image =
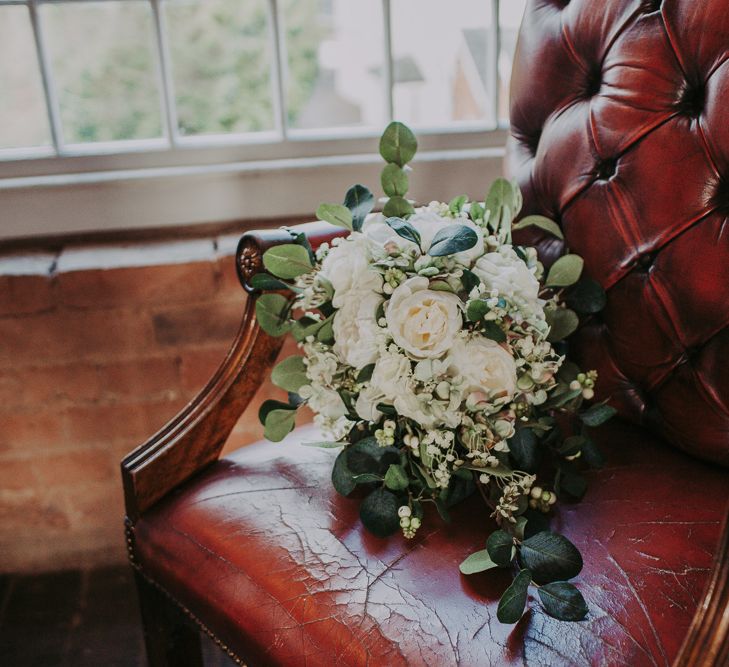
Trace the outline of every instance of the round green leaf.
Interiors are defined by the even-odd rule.
[[[499,567],[506,567],[510,564],[514,554],[514,545],[512,537],[502,530],[497,530],[489,535],[486,546],[490,557]]]
[[[342,495],[347,496],[355,489],[356,485],[354,478],[354,474],[349,470],[347,460],[347,447],[340,452],[335,461],[332,473],[332,482],[336,491]]]
[[[475,221],[483,221],[485,210],[481,204],[477,202],[472,202],[469,212],[470,218]]]
[[[497,567],[497,564],[492,561],[487,550],[481,550],[470,555],[460,564],[459,569],[463,575],[468,575],[485,571]]]
[[[393,120],[387,127],[383,133],[380,142],[379,148],[381,156],[389,163],[394,163],[402,167],[412,160],[417,150],[417,139],[411,130],[404,124]]]
[[[469,321],[476,322],[480,320],[484,315],[490,311],[490,308],[485,301],[478,299],[469,302],[466,311],[466,316]]]
[[[362,185],[358,184],[351,187],[347,192],[345,197],[344,204],[350,211],[352,215],[352,227],[354,231],[360,231],[366,216],[371,212],[374,207],[375,202],[374,197],[370,190]]]
[[[589,314],[593,314],[599,312],[604,309],[607,301],[607,296],[604,290],[600,284],[593,280],[588,278],[583,278],[569,290],[565,297],[565,301],[569,307],[580,313]]]
[[[569,540],[560,534],[545,531],[532,536],[522,543],[520,551],[520,560],[525,567],[531,570],[534,581],[539,584],[567,580],[577,576],[581,570],[583,565],[581,554]]]
[[[259,324],[264,331],[272,336],[280,336],[288,332],[292,325],[285,319],[284,314],[288,307],[288,300],[283,295],[272,293],[270,294],[263,294],[258,297],[255,305],[256,317]]]
[[[545,311],[546,319],[550,327],[550,331],[548,337],[548,341],[553,342],[564,340],[573,333],[579,327],[579,318],[575,312],[566,308],[557,308],[557,309]]]
[[[400,236],[405,239],[414,243],[419,247],[421,242],[420,236],[416,229],[408,222],[398,217],[388,217],[385,222],[389,226]]]
[[[547,614],[559,620],[572,621],[580,621],[585,617],[588,611],[587,605],[580,591],[573,585],[567,582],[553,582],[541,586],[537,591]]]
[[[507,339],[506,332],[496,323],[492,321],[485,321],[480,329],[485,337],[499,343],[504,343]]]
[[[518,223],[513,226],[512,230],[518,230],[533,226],[535,226],[547,232],[560,239],[564,239],[562,231],[558,224],[552,220],[544,216],[538,215],[531,215],[525,217]]]
[[[559,258],[552,266],[549,271],[545,285],[549,287],[565,287],[575,284],[579,279],[583,269],[584,261],[580,256],[573,254],[568,254]]]
[[[398,509],[401,503],[392,492],[381,487],[376,489],[365,498],[360,507],[360,518],[365,528],[378,537],[386,537],[398,531],[400,527]]]
[[[339,204],[325,204],[320,205],[317,209],[316,216],[319,220],[325,221],[336,226],[351,230],[353,230],[353,219],[352,212],[346,206]]]
[[[586,411],[580,415],[581,420],[588,426],[598,426],[604,423],[617,414],[617,410],[611,406],[604,404],[597,404],[592,406]]]
[[[395,217],[402,218],[415,212],[411,203],[403,197],[399,196],[394,196],[388,200],[383,209],[383,214],[387,217]]]
[[[250,284],[254,289],[263,290],[280,290],[287,289],[296,292],[301,292],[301,289],[287,283],[267,273],[256,273],[251,279]]]
[[[306,369],[303,356],[292,356],[285,359],[275,366],[271,374],[271,378],[273,383],[287,391],[297,393],[301,387],[310,383],[306,375]]]
[[[295,423],[296,409],[276,409],[269,412],[265,418],[264,435],[269,441],[277,442],[282,440],[293,430]]]
[[[528,588],[531,582],[531,572],[527,569],[523,569],[517,576],[501,597],[497,610],[497,617],[500,622],[510,624],[516,623],[521,618],[526,604]]]
[[[385,487],[394,491],[399,491],[407,489],[409,484],[409,478],[403,466],[398,464],[391,464],[388,468],[384,478]]]
[[[292,279],[311,271],[314,265],[311,262],[309,253],[306,248],[296,244],[282,244],[271,248],[263,254],[263,263],[266,269],[271,273],[280,278],[287,279]]]
[[[453,198],[449,203],[449,210],[451,213],[458,214],[462,211],[464,205],[468,200],[468,195],[461,195]]]
[[[541,452],[539,448],[537,439],[532,429],[528,428],[519,428],[508,442],[510,453],[516,468],[525,472],[532,474],[536,472],[541,462]]]
[[[472,228],[465,225],[453,224],[448,224],[436,233],[427,252],[431,256],[436,257],[449,255],[464,251],[474,247],[478,241],[478,235]]]
[[[407,193],[409,186],[409,179],[406,172],[397,164],[391,163],[385,166],[381,173],[381,185],[384,192],[388,197],[398,196],[403,197]]]

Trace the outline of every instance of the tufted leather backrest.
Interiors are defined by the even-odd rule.
[[[612,402],[624,416],[657,429],[672,442],[702,458],[729,464],[729,0],[529,0],[519,37],[511,87],[511,135],[506,170],[517,179],[524,193],[525,213],[543,213],[560,221],[569,247],[586,259],[586,272],[608,290],[608,307],[576,336],[575,348],[585,367],[598,368],[601,397],[612,396]],[[547,252],[560,250],[558,240],[542,238]]]

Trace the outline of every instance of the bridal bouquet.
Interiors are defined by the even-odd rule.
[[[409,166],[418,146],[413,133],[401,123],[391,123],[381,138],[380,151],[387,163],[380,179],[386,198],[382,213],[372,213],[376,202],[370,190],[357,184],[348,191],[343,204],[321,204],[316,216],[346,230],[342,237],[313,251],[303,234],[292,236],[292,242],[269,249],[262,258],[266,272],[254,276],[253,287],[267,292],[257,297],[256,309],[259,325],[270,335],[293,334],[302,353],[280,362],[272,372],[273,382],[289,392],[289,403],[267,400],[259,412],[268,439],[280,441],[293,429],[297,407],[307,404],[330,441],[308,444],[342,449],[333,464],[332,485],[344,496],[361,489],[360,519],[367,529],[381,538],[399,531],[413,539],[425,520],[424,506],[433,504],[444,521],[449,521],[449,508],[477,491],[485,500],[484,526],[492,516],[498,528],[488,536],[484,549],[468,556],[459,567],[465,575],[495,568],[512,568],[516,576],[498,604],[499,621],[516,623],[525,609],[528,587],[534,584],[547,614],[576,622],[588,613],[584,598],[570,580],[583,568],[580,553],[565,537],[549,530],[548,515],[558,498],[579,499],[586,490],[581,468],[601,465],[601,457],[588,432],[615,413],[607,404],[582,405],[594,397],[595,371],[583,372],[565,358],[564,340],[579,327],[579,314],[597,313],[605,304],[605,293],[598,284],[582,276],[583,260],[574,253],[564,254],[545,272],[535,249],[512,244],[512,231],[533,225],[562,238],[558,225],[543,216],[529,216],[513,225],[522,203],[518,187],[502,178],[494,182],[482,203],[463,196],[417,208],[407,198]]]

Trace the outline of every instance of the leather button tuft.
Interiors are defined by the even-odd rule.
[[[662,0],[643,0],[641,4],[641,9],[643,13],[652,13],[660,10],[662,5]]]
[[[675,106],[679,113],[683,114],[692,118],[696,118],[700,115],[704,108],[705,102],[705,87],[703,83],[695,82],[693,83],[686,81],[678,92],[677,99]]]
[[[590,69],[585,80],[584,95],[588,99],[595,96],[600,90],[602,83],[602,73],[599,66],[596,65]]]
[[[729,216],[729,179],[725,178],[720,178],[716,184],[713,192],[710,198],[709,205],[716,211],[721,214]]]
[[[651,270],[655,261],[657,253],[646,253],[640,256],[636,262],[638,269],[644,272],[647,272]]]
[[[602,160],[601,160],[596,164],[595,173],[598,180],[608,180],[614,176],[617,170],[617,165],[618,161],[617,158],[607,158]]]

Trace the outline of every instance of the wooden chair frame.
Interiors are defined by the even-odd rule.
[[[134,566],[132,535],[134,523],[149,509],[179,485],[218,459],[222,448],[237,421],[261,385],[280,351],[283,341],[269,336],[260,329],[255,318],[256,291],[250,285],[252,277],[262,270],[262,254],[271,247],[292,241],[296,233],[304,232],[314,248],[347,232],[324,223],[307,223],[290,228],[248,232],[240,239],[235,261],[241,284],[248,294],[240,329],[229,353],[214,376],[191,403],[149,440],[124,458],[121,465],[126,508],[130,558]],[[729,663],[729,517],[724,525],[710,580],[675,663],[673,667],[726,667]],[[190,633],[190,617],[226,651],[227,647],[208,631],[203,622],[188,612],[186,617],[178,606],[138,572],[137,577],[148,656],[152,666],[202,665],[199,634]],[[228,652],[240,665],[241,659]]]

